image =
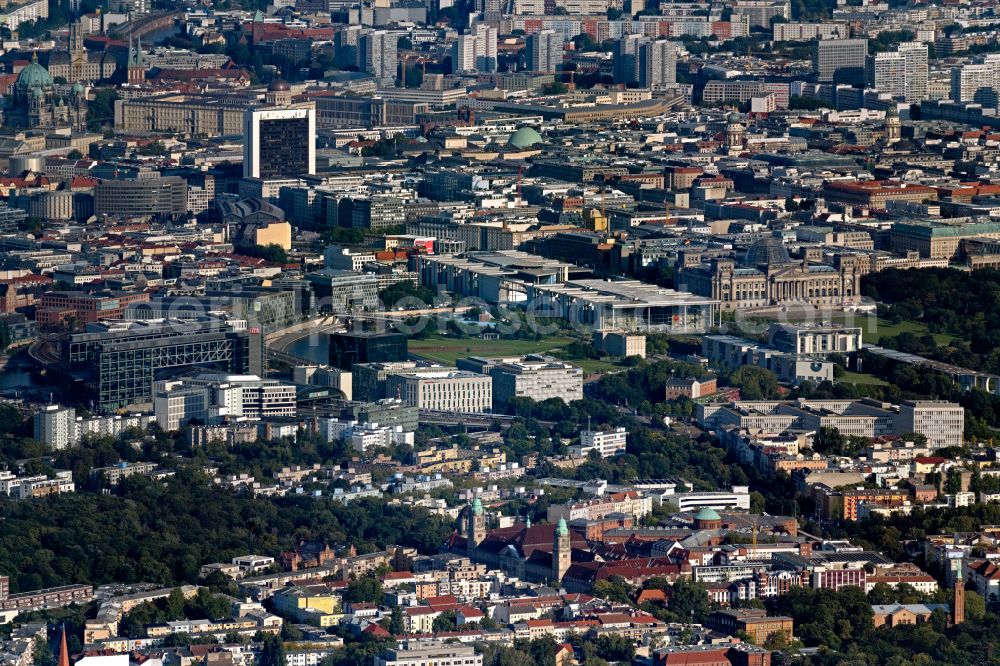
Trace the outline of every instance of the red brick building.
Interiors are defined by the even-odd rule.
[[[55,291],[44,293],[38,302],[36,310],[36,319],[40,326],[59,326],[71,319],[83,324],[94,323],[101,319],[110,319],[121,318],[124,312],[131,304],[149,302],[149,294],[145,292],[116,292],[108,291],[94,292],[72,291]]]
[[[667,400],[675,400],[681,397],[685,397],[694,399],[715,394],[718,391],[717,386],[717,378],[713,376],[708,376],[697,379],[693,378],[672,378],[666,382],[665,391],[665,396]]]
[[[770,651],[744,643],[734,644],[678,646],[655,650],[653,658],[653,666],[771,666],[771,655]]]

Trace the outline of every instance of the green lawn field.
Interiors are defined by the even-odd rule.
[[[560,353],[563,347],[573,342],[573,338],[562,336],[547,337],[540,341],[526,340],[483,340],[472,338],[454,338],[443,336],[436,336],[426,339],[410,339],[408,349],[411,354],[422,359],[448,365],[454,365],[457,359],[468,356],[512,357],[535,353],[547,353],[567,361],[582,368],[586,374],[598,374],[621,368],[609,360],[587,359],[571,359]]]
[[[888,386],[888,383],[881,379],[873,375],[863,373],[847,372],[835,381],[856,384],[867,385]]]
[[[880,338],[884,336],[893,336],[906,332],[919,336],[927,335],[929,332],[925,324],[917,321],[907,320],[894,324],[883,318],[858,314],[856,315],[841,314],[826,318],[830,323],[858,326],[862,329],[863,339],[866,344],[877,344]],[[932,334],[938,345],[949,345],[955,337],[946,334]],[[799,321],[794,318],[790,321]]]
[[[410,339],[408,346],[409,352],[424,359],[452,366],[458,358],[469,356],[517,356],[534,353],[547,353],[571,343],[573,339],[566,337],[550,337],[539,341],[525,340],[483,340],[472,338],[453,338],[441,336],[436,336],[426,339]]]

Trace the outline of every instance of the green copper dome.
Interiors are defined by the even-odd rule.
[[[569,532],[567,524],[564,518],[560,516],[556,529],[556,534],[559,536],[567,536]]]
[[[32,62],[20,72],[16,81],[15,87],[22,90],[26,90],[37,87],[46,87],[52,85],[53,80],[47,69],[38,63],[37,53],[33,55]]]
[[[695,516],[695,520],[700,521],[717,521],[721,520],[721,516],[714,510],[706,507],[701,509]]]
[[[508,139],[508,145],[521,149],[527,148],[543,142],[542,138],[536,130],[530,127],[525,126],[520,128]]]
[[[472,511],[473,515],[483,515],[484,511],[483,505],[480,499],[477,497],[474,501],[472,507]]]
[[[79,94],[84,92],[84,88],[82,84],[78,82],[73,84],[72,89],[71,89],[73,94]]]

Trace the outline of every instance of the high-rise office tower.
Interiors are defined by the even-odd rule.
[[[653,40],[640,43],[638,55],[638,82],[641,88],[661,88],[676,85],[676,73],[677,49],[675,44],[667,40]]]
[[[952,68],[951,73],[951,100],[958,102],[975,102],[994,109],[1000,106],[1000,54],[987,54],[982,63],[967,64]]]
[[[817,73],[819,82],[834,83],[841,83],[851,85],[864,85],[866,80],[867,46],[867,39],[845,39],[843,40],[822,40],[817,42],[814,48],[813,61],[814,69]]]
[[[668,40],[662,39],[653,40],[643,35],[633,34],[624,36],[615,42],[613,50],[613,73],[615,82],[626,84],[635,83],[644,88],[671,86],[676,83],[676,62],[677,50],[676,45]]]
[[[631,34],[622,37],[614,43],[613,52],[613,75],[615,83],[631,83],[639,81],[639,48],[646,39],[643,35]]]
[[[529,70],[540,72],[555,72],[559,70],[563,62],[564,43],[561,34],[551,29],[527,36],[527,48],[526,59]]]
[[[929,68],[928,64],[929,52],[927,44],[919,42],[908,42],[900,44],[898,51],[905,57],[906,63],[905,67],[906,83],[904,90],[905,102],[917,102],[928,97],[928,86]]]
[[[358,39],[358,63],[359,69],[373,75],[381,86],[392,86],[397,74],[398,65],[397,42],[399,37],[396,33],[382,30],[363,32]]]
[[[351,67],[357,67],[359,63],[358,50],[358,44],[359,38],[364,29],[361,25],[349,25],[338,28],[334,35],[334,61],[337,68],[342,69],[347,69]]]
[[[476,24],[474,32],[459,36],[452,48],[453,71],[458,72],[495,72],[497,68],[497,54],[498,32],[496,28],[485,24]]]
[[[896,51],[878,53],[868,57],[868,82],[872,87],[908,102],[917,102],[927,97],[928,81],[928,49],[925,44],[917,42],[901,43]]]
[[[503,15],[501,0],[476,0],[475,5],[475,10],[484,22],[493,23],[499,22]]]
[[[316,127],[315,110],[311,108],[250,108],[244,113],[244,157],[243,174],[245,178],[277,179],[315,173],[316,141]]]

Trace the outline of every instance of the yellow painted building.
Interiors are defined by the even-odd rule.
[[[260,246],[277,245],[286,250],[290,250],[292,246],[292,232],[290,223],[286,222],[276,222],[265,226],[259,227],[254,231],[255,243]]]
[[[285,589],[275,594],[272,598],[275,607],[278,611],[293,615],[298,621],[319,620],[321,626],[328,626],[334,623],[340,617],[341,605],[340,597],[332,593],[325,585],[314,586],[296,586]],[[324,619],[333,618],[328,623],[324,625]]]

